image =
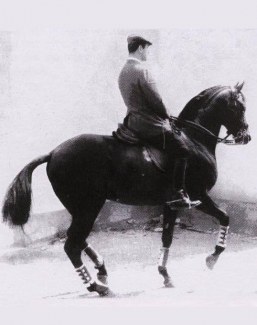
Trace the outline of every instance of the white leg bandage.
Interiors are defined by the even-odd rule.
[[[217,241],[217,246],[219,246],[225,248],[226,246],[227,238],[228,234],[229,226],[220,226],[220,228]]]
[[[82,266],[76,269],[75,269],[78,274],[81,278],[83,282],[86,286],[90,286],[94,281],[92,281],[92,278],[90,274],[85,265],[82,265]]]
[[[159,251],[161,251],[160,254],[158,266],[162,267],[166,267],[168,261],[169,253],[169,248],[164,248],[164,247]]]

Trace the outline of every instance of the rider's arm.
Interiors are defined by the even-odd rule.
[[[152,111],[159,116],[163,118],[169,118],[169,114],[164,104],[156,86],[156,83],[152,76],[148,70],[149,69],[143,69],[142,72],[142,78],[140,79],[140,83],[141,89]]]

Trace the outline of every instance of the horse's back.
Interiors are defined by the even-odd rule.
[[[52,151],[50,162],[48,163],[47,170],[50,180],[57,177],[63,178],[69,178],[76,175],[84,175],[85,173],[89,176],[96,177],[100,173],[102,177],[107,176],[108,173],[113,173],[114,171],[123,170],[128,166],[133,169],[140,169],[144,168],[146,163],[142,147],[137,145],[129,145],[121,142],[112,136],[89,134],[83,134],[65,141]]]

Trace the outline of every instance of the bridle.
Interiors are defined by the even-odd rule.
[[[211,131],[204,127],[194,122],[171,116],[170,115],[169,119],[172,123],[174,121],[191,128],[199,131],[202,133],[210,136],[216,140],[217,140],[217,143],[221,143],[229,145],[237,145],[241,143],[236,141],[237,138],[241,138],[246,130],[238,132],[234,139],[226,139],[233,133],[229,133],[223,138],[221,138],[212,133]]]

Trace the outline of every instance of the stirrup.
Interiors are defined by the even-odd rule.
[[[201,204],[201,201],[199,200],[191,201],[189,197],[184,191],[185,190],[181,190],[176,193],[176,199],[169,201],[166,202],[166,203],[172,211],[173,210],[178,210],[191,209]]]

